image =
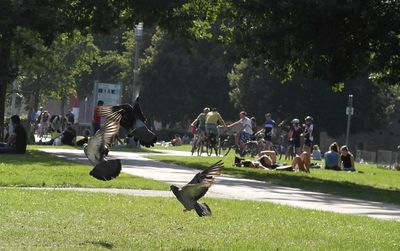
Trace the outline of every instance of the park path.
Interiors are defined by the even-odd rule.
[[[227,175],[223,175],[217,178],[217,183],[207,192],[207,197],[244,200],[263,201],[303,208],[312,209],[342,213],[363,215],[383,219],[392,219],[400,221],[400,206],[396,205],[382,203],[342,197],[316,192],[307,191],[300,189],[273,185],[266,182],[234,177]],[[122,171],[129,174],[160,181],[181,186],[187,183],[199,170],[161,162],[148,159],[146,155],[158,153],[147,153],[119,152],[113,151],[109,153],[111,158],[120,158],[123,165]],[[67,188],[67,190],[119,193],[141,196],[172,196],[172,193],[165,191],[137,190],[131,189],[97,189]],[[46,152],[74,161],[86,164],[89,163],[82,150],[61,149],[51,148],[39,149]],[[180,155],[189,157],[190,153],[178,151],[162,150],[160,154]]]

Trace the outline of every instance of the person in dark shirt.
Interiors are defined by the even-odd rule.
[[[300,152],[301,136],[303,132],[303,131],[299,123],[300,123],[299,119],[293,119],[292,121],[292,125],[288,135],[289,135],[289,139],[292,150],[294,147],[294,150],[295,154],[300,155]]]
[[[78,146],[82,146],[87,143],[88,143],[89,138],[90,134],[90,132],[87,128],[84,132],[84,138],[83,138],[76,142],[77,147]]]
[[[340,158],[343,170],[344,171],[349,171],[353,172],[356,171],[355,168],[354,161],[354,157],[350,151],[349,153],[348,147],[345,145],[340,148],[341,153]]]
[[[75,122],[75,117],[74,112],[73,114],[71,110],[68,110],[67,114],[65,116],[67,120],[67,122],[72,123],[70,124],[74,124]]]
[[[13,153],[22,154],[26,153],[27,139],[27,135],[26,131],[22,125],[20,119],[18,115],[14,115],[11,117],[11,121],[13,125],[14,129],[13,133],[9,136],[6,143],[0,143],[0,153]]]
[[[75,146],[73,145],[75,145],[73,141],[76,136],[76,132],[75,130],[69,122],[67,126],[67,127],[62,134],[61,139],[62,144],[67,145]]]

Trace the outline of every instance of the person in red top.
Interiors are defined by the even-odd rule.
[[[94,108],[93,115],[92,123],[93,129],[93,135],[100,129],[101,119],[99,112],[99,107],[102,106],[103,106],[104,102],[101,100],[99,100],[96,107]]]

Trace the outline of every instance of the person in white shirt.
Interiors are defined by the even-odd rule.
[[[240,119],[237,121],[228,126],[229,128],[234,127],[239,127],[240,131],[240,132],[235,138],[235,142],[237,146],[238,144],[241,151],[242,151],[246,142],[251,139],[252,133],[253,135],[252,125],[252,121],[246,116],[247,114],[245,111],[241,111],[239,115]]]

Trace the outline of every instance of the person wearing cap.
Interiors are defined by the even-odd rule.
[[[290,154],[292,156],[301,154],[300,153],[300,147],[301,143],[300,138],[303,131],[300,125],[300,120],[296,118],[291,121],[292,125],[290,130],[288,134],[290,145],[290,146],[288,149],[288,154]]]
[[[311,148],[313,144],[313,119],[311,116],[307,116],[305,119],[304,132],[303,134],[304,138],[304,143],[303,150],[310,154],[311,154]]]
[[[273,131],[276,126],[276,124],[272,117],[271,113],[266,113],[265,116],[264,129],[263,127],[264,134],[264,138],[266,142],[266,144],[264,150],[271,150],[272,148],[272,137]]]
[[[20,118],[18,115],[14,115],[11,117],[11,121],[13,125],[14,130],[13,132],[8,138],[6,143],[2,142],[0,142],[0,153],[10,153],[23,154],[26,152],[27,140],[27,135],[26,131],[22,125],[21,124]]]

